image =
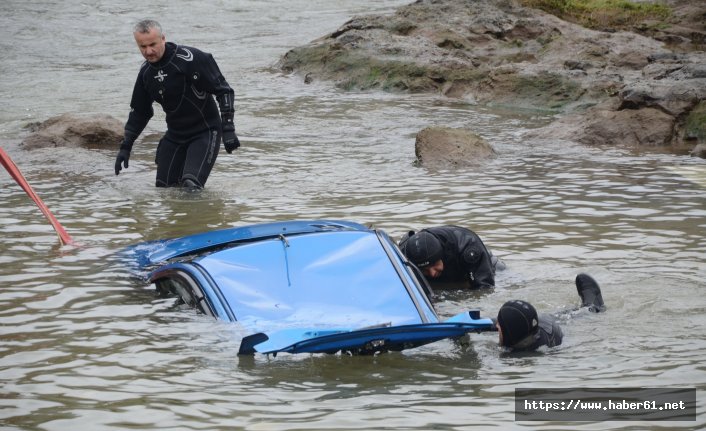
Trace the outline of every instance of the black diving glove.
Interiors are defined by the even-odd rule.
[[[230,153],[241,146],[238,138],[235,132],[234,127],[231,123],[230,125],[224,125],[222,134],[224,146],[227,153]]]
[[[124,164],[124,168],[128,168],[128,166],[131,150],[132,149],[128,148],[123,144],[120,149],[116,159],[115,166],[115,174],[118,175]]]

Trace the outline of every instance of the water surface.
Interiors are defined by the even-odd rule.
[[[521,138],[522,132],[550,121],[549,113],[486,108],[431,95],[395,95],[376,92],[341,92],[325,81],[306,85],[301,77],[278,74],[270,69],[287,50],[333,31],[355,14],[390,12],[405,1],[154,1],[6,1],[0,4],[0,42],[3,53],[0,114],[0,142],[80,246],[62,248],[42,215],[8,175],[0,174],[0,286],[0,429],[16,430],[431,429],[703,429],[703,414],[691,423],[608,422],[540,423],[514,422],[513,391],[515,387],[699,387],[699,413],[705,408],[704,325],[706,274],[706,167],[702,159],[613,148],[589,148],[566,142],[528,143]],[[115,254],[122,248],[137,242],[259,222],[318,217],[347,219],[382,228],[394,237],[429,225],[456,224],[473,228],[507,264],[493,292],[443,292],[437,310],[446,317],[472,307],[491,317],[508,298],[529,299],[542,313],[565,309],[578,304],[573,279],[578,272],[589,272],[601,283],[609,311],[602,315],[564,316],[565,344],[544,354],[514,356],[502,355],[492,334],[473,335],[468,343],[441,342],[406,352],[368,357],[309,355],[238,358],[239,329],[179,308],[129,272]],[[128,168],[116,178],[112,169],[117,149],[50,148],[28,152],[19,148],[27,124],[63,113],[104,113],[125,121],[133,82],[142,59],[132,41],[131,24],[147,15],[161,20],[169,39],[212,52],[237,95],[236,123],[243,147],[231,156],[222,151],[204,192],[193,195],[154,188],[154,145],[165,124],[158,112],[135,149]],[[413,166],[415,133],[430,124],[472,128],[496,148],[500,157],[482,166],[454,171],[432,171]]]

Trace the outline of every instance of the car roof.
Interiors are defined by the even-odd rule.
[[[147,241],[128,247],[121,252],[137,264],[139,268],[146,268],[163,263],[169,260],[189,255],[195,255],[216,250],[242,242],[250,242],[282,235],[291,235],[314,232],[346,230],[355,230],[364,231],[369,229],[364,226],[350,221],[321,219],[319,220],[299,220],[264,223],[210,231],[177,238]]]

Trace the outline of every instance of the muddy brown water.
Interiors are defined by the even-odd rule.
[[[3,79],[0,83],[0,141],[80,247],[61,247],[47,222],[7,174],[0,174],[0,430],[247,429],[253,430],[370,429],[699,429],[704,427],[706,272],[706,168],[703,160],[677,155],[586,147],[564,142],[527,145],[520,133],[551,120],[548,113],[484,107],[434,96],[338,91],[332,85],[271,72],[269,68],[289,49],[334,30],[355,14],[391,11],[403,1],[223,1],[144,2],[8,1],[0,4]],[[589,272],[600,281],[609,310],[604,315],[566,314],[562,319],[566,343],[543,354],[516,356],[501,353],[492,334],[472,335],[468,343],[441,342],[405,352],[368,357],[313,355],[237,358],[239,328],[178,308],[128,271],[116,252],[137,242],[259,222],[320,217],[346,219],[382,228],[395,237],[427,225],[454,224],[472,227],[507,264],[493,292],[443,292],[437,308],[445,317],[473,307],[490,317],[507,298],[527,299],[543,312],[562,310],[578,304],[573,279],[577,272]],[[206,190],[198,194],[154,189],[154,137],[164,126],[162,113],[153,118],[143,142],[137,144],[129,168],[116,178],[112,170],[116,150],[50,148],[29,152],[19,149],[25,124],[67,112],[107,113],[125,121],[131,89],[141,59],[131,37],[131,23],[147,15],[161,20],[169,39],[212,52],[237,94],[236,122],[243,147],[234,156],[221,153]],[[696,422],[514,422],[513,390],[518,387],[698,387]],[[500,157],[479,168],[434,172],[414,166],[414,134],[428,125],[471,126],[498,150]]]

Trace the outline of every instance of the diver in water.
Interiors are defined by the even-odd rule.
[[[133,143],[144,129],[153,115],[152,102],[160,103],[166,115],[167,131],[159,143],[155,160],[157,166],[156,187],[182,186],[192,190],[203,188],[217,157],[222,138],[226,152],[230,153],[240,146],[234,125],[234,92],[221,73],[212,55],[190,47],[167,42],[159,22],[152,20],[142,20],[134,28],[134,37],[139,49],[146,61],[142,64],[133,90],[128,120],[125,126],[124,137],[115,162],[115,175],[119,174],[122,168],[127,168]]]
[[[426,277],[439,282],[466,282],[470,288],[493,288],[495,284],[495,269],[504,269],[504,264],[491,253],[477,234],[466,228],[455,226],[441,226],[427,228],[418,232],[410,231],[399,243],[400,249],[410,261],[416,265]]]
[[[563,332],[553,316],[546,314],[539,315],[534,307],[527,302],[520,300],[512,300],[506,302],[500,309],[497,316],[496,324],[499,334],[499,344],[511,351],[532,351],[542,346],[553,347],[561,345],[563,337]],[[598,313],[606,310],[598,283],[590,276],[584,273],[577,275],[575,282],[581,301],[581,307],[587,307],[589,311]]]

